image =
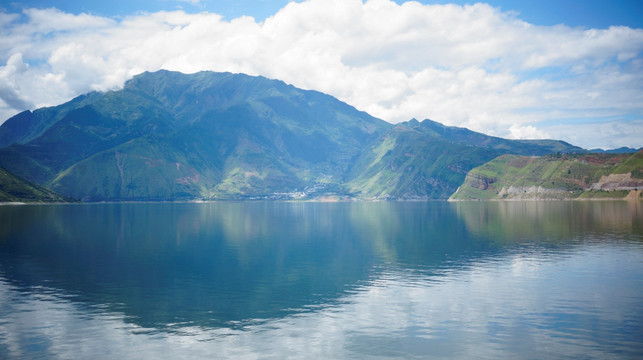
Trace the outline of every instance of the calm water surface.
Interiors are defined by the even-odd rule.
[[[117,204],[0,206],[0,359],[120,359],[197,358],[272,359],[410,358],[481,359],[634,359],[643,357],[643,203],[621,202],[401,203],[285,203],[281,202]]]

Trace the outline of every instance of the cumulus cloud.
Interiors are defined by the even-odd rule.
[[[546,139],[551,137],[549,134],[543,131],[539,130],[535,127],[530,125],[526,126],[512,125],[509,129],[510,133],[509,138],[516,139]]]
[[[248,16],[225,21],[219,14],[208,13],[188,14],[182,11],[135,14],[118,20],[84,14],[74,15],[54,9],[26,9],[23,14],[0,13],[0,65],[5,64],[0,72],[0,117],[4,119],[26,108],[58,104],[86,91],[116,89],[137,72],[165,69],[189,72],[204,70],[239,72],[281,79],[296,86],[325,92],[389,122],[429,118],[450,125],[464,126],[498,136],[526,137],[541,136],[563,137],[574,133],[573,128],[545,129],[543,123],[583,118],[590,124],[606,119],[616,123],[621,119],[643,119],[643,29],[616,27],[598,30],[553,26],[535,26],[483,3],[472,5],[423,5],[414,1],[399,5],[389,0],[309,0],[290,4],[261,23]],[[638,122],[630,122],[639,138],[643,138],[643,129],[637,128]],[[13,69],[17,60],[18,55],[27,68]],[[576,144],[588,147],[596,146],[587,141]]]
[[[22,61],[22,54],[16,53],[9,58],[6,65],[0,68],[0,78],[10,80],[14,80],[0,83],[0,99],[9,107],[13,109],[27,108],[32,106],[21,94],[16,79],[26,72],[29,66]]]

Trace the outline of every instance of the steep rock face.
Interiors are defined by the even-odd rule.
[[[563,199],[569,197],[570,191],[564,188],[546,188],[542,186],[512,186],[506,187],[502,187],[497,195],[500,198],[508,198],[514,200],[527,200],[550,199]]]
[[[632,173],[628,173],[624,174],[611,174],[602,176],[598,182],[594,183],[590,186],[589,190],[604,190],[608,191],[621,190],[637,190],[643,188],[643,179],[637,179],[632,177]]]
[[[489,188],[493,183],[497,182],[498,179],[493,177],[488,177],[478,174],[472,174],[471,176],[467,178],[469,186],[470,186],[477,189],[484,190],[482,191],[489,189]]]

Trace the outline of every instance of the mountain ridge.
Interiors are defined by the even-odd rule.
[[[0,165],[17,175],[67,196],[85,201],[312,198],[322,196],[387,199],[446,199],[461,185],[469,171],[503,154],[541,155],[559,152],[584,152],[581,148],[556,140],[525,141],[497,138],[462,128],[449,127],[427,119],[421,122],[414,120],[394,125],[383,121],[325,94],[312,90],[302,90],[278,80],[242,74],[203,72],[187,74],[162,70],[140,74],[126,82],[122,90],[86,94],[58,106],[19,113],[0,126]]]
[[[72,199],[66,198],[50,190],[22,179],[10,173],[4,169],[0,167],[0,203],[60,203],[72,201]]]

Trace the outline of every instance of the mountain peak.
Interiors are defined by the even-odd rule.
[[[188,198],[243,198],[251,196],[271,196],[275,193],[288,193],[321,182],[336,188],[348,170],[352,161],[367,144],[391,126],[332,97],[318,92],[298,89],[281,81],[242,74],[203,72],[188,74],[162,70],[140,74],[128,81],[122,90],[97,94],[80,102],[68,103],[44,112],[37,119],[30,112],[24,115],[43,128],[32,141],[0,150],[0,163],[13,172],[35,182],[49,186],[65,195],[84,200],[163,199]]]
[[[191,74],[161,70],[139,74],[127,82],[122,90],[87,94],[59,106],[23,113],[0,128],[0,140],[10,146],[0,150],[0,166],[30,181],[50,187],[62,195],[89,201],[104,200],[141,200],[287,198],[325,193],[354,197],[403,198],[447,198],[462,182],[470,169],[504,153],[532,155],[571,151],[577,148],[555,141],[519,141],[496,138],[462,128],[445,126],[429,119],[392,125],[321,92],[300,89],[280,81],[258,76],[204,71]]]

